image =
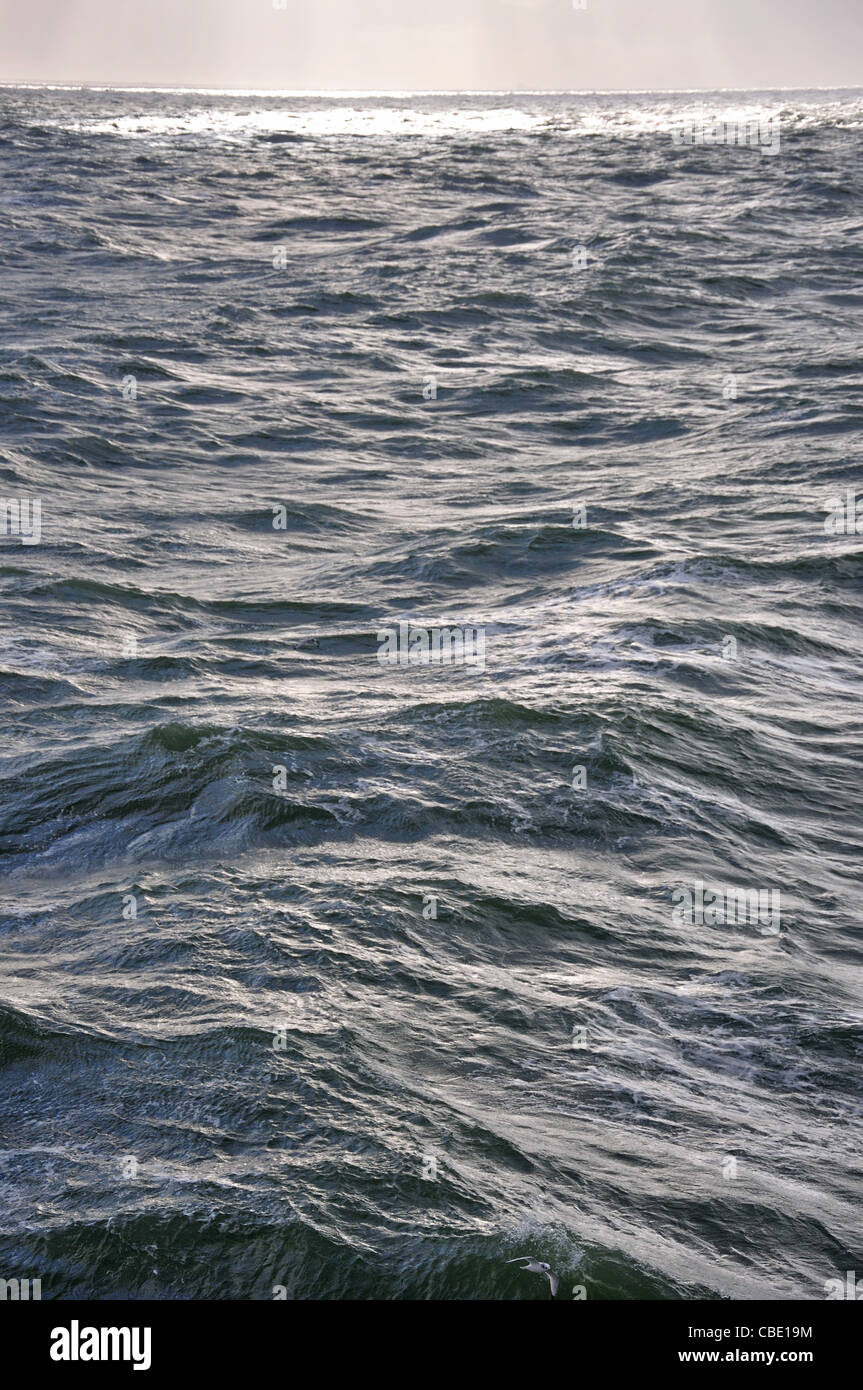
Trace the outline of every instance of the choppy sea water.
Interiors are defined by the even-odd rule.
[[[504,1262],[527,1252],[553,1264],[565,1298],[824,1298],[826,1280],[861,1270],[860,537],[835,516],[861,478],[863,96],[859,93],[377,97],[6,89],[0,91],[0,495],[41,504],[40,533],[1,538],[0,1277],[41,1277],[43,1298],[245,1298],[547,1298],[545,1281]],[[779,117],[782,150],[674,144],[672,127],[701,113]],[[479,632],[485,659],[472,665],[382,662],[382,632]],[[781,914],[742,920],[680,912],[699,884],[781,894]]]

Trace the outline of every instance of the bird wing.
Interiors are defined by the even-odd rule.
[[[549,1280],[552,1297],[556,1297],[559,1285],[559,1280],[557,1275],[550,1271],[546,1274]]]
[[[530,1260],[534,1257],[526,1256],[522,1256],[520,1257],[515,1257],[512,1259],[506,1261],[506,1263],[512,1263],[519,1262],[525,1260]]]

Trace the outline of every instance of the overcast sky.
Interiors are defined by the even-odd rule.
[[[287,0],[286,10],[274,9],[274,0],[0,0],[0,80],[312,89],[621,89],[798,86],[863,86],[863,0],[586,0],[586,10],[575,9],[573,0]]]

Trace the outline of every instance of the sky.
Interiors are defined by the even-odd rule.
[[[603,90],[863,86],[863,0],[424,0],[285,0],[215,0],[0,0],[0,81],[317,90]]]

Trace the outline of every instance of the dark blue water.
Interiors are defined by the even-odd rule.
[[[863,98],[858,92],[688,96],[342,98],[2,89],[0,101],[0,499],[42,508],[38,537],[5,512],[0,563],[0,1277],[42,1277],[43,1297],[288,1298],[543,1298],[545,1282],[504,1262],[526,1252],[553,1263],[565,1298],[824,1298],[825,1282],[861,1264],[861,541],[854,525],[824,527],[862,478]],[[671,129],[700,109],[778,115],[782,149],[674,144]],[[382,634],[399,625],[481,633],[482,663],[382,664]],[[781,896],[781,918],[681,915],[698,884]]]

